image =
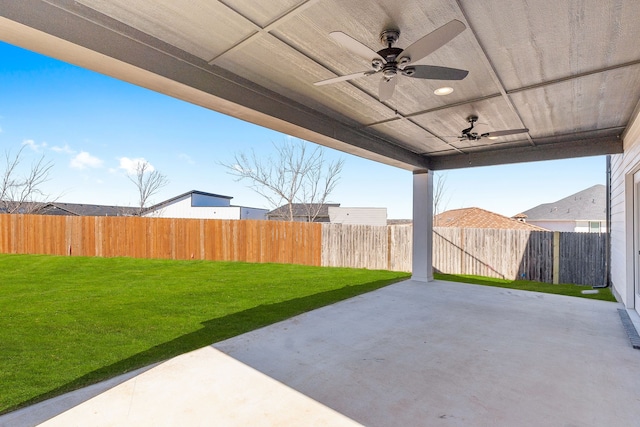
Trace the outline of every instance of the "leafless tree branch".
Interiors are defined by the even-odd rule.
[[[273,210],[286,204],[287,210],[282,219],[294,221],[294,204],[300,204],[304,206],[307,221],[313,222],[337,184],[345,160],[329,162],[325,159],[323,148],[319,146],[309,150],[309,145],[303,141],[286,141],[279,145],[273,144],[275,149],[275,155],[267,158],[259,158],[253,150],[249,156],[245,153],[236,154],[233,164],[221,164],[238,180],[246,180],[250,182],[249,187],[265,198]]]
[[[446,173],[435,173],[434,180],[435,178],[433,201],[433,215],[435,216],[445,211],[447,208],[450,198],[446,196],[447,189],[446,185],[447,179]]]
[[[20,175],[19,171],[23,158],[25,146],[23,146],[14,156],[9,151],[5,151],[4,156],[4,169],[1,176],[0,185],[0,213],[33,213],[52,200],[48,200],[49,196],[42,191],[41,186],[50,179],[50,175],[53,164],[45,159],[44,155],[34,162],[26,174]]]
[[[138,191],[138,210],[137,215],[141,216],[151,197],[155,194],[162,188],[168,184],[169,182],[165,175],[158,171],[152,169],[151,165],[146,161],[137,163],[135,175],[127,175],[128,179],[135,184]]]

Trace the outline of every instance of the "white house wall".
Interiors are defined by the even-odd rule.
[[[331,223],[362,225],[383,226],[387,225],[387,208],[360,208],[338,207],[328,207],[328,211]]]
[[[205,219],[230,219],[234,220],[243,219],[257,219],[262,220],[266,219],[266,214],[269,210],[263,209],[251,208],[236,206],[224,206],[212,207],[208,206],[200,207],[191,205],[191,200],[188,196],[187,198],[176,201],[146,215],[147,216],[165,218]]]
[[[575,225],[575,221],[537,221],[527,220],[526,223],[528,224],[537,226],[551,231],[568,232],[574,232]]]
[[[633,174],[640,170],[640,121],[637,115],[624,138],[624,154],[611,155],[611,281],[615,291],[627,307],[633,307],[633,282],[634,278],[633,265],[634,250],[633,245]]]
[[[526,223],[540,227],[551,231],[566,232],[577,232],[586,233],[590,232],[590,222],[596,222],[600,223],[600,227],[599,232],[603,233],[606,232],[606,221],[597,220],[563,221],[535,221],[527,220]]]

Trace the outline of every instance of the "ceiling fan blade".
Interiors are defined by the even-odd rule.
[[[495,137],[506,136],[516,134],[525,133],[529,132],[529,129],[525,128],[521,129],[505,130],[485,133],[480,136],[484,137],[488,137],[491,138]]]
[[[335,41],[343,47],[349,50],[353,53],[369,61],[376,59],[380,59],[384,64],[387,61],[383,58],[376,52],[363,44],[344,33],[339,31],[336,31],[329,34]]]
[[[315,82],[314,85],[319,86],[336,83],[338,82],[345,81],[362,77],[370,75],[377,73],[377,71],[365,71],[337,77],[331,78],[326,80]]]
[[[403,74],[409,77],[422,79],[443,80],[462,80],[470,73],[466,70],[438,66],[420,65],[407,67],[403,70]]]
[[[398,78],[394,77],[389,80],[387,80],[384,78],[381,79],[379,85],[379,100],[382,102],[386,101],[392,97],[397,83],[397,79]]]
[[[409,46],[402,52],[401,57],[410,57],[411,63],[415,63],[427,56],[446,44],[467,28],[460,20],[453,20],[442,26],[418,40]]]

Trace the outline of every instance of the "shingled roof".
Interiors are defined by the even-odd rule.
[[[49,215],[91,216],[130,216],[134,215],[138,212],[138,208],[133,207],[106,205],[82,204],[72,203],[52,202],[41,207],[34,213]]]
[[[527,217],[527,221],[565,221],[588,220],[606,220],[606,187],[600,184],[588,188],[572,195],[551,203],[542,204],[523,212]]]
[[[56,202],[23,202],[15,205],[8,211],[0,207],[0,213],[31,214],[69,216],[131,216],[137,214],[139,208],[123,206],[83,204]]]
[[[434,221],[434,227],[474,228],[501,229],[514,229],[536,231],[547,231],[547,230],[537,226],[529,224],[492,212],[476,207],[466,208],[450,210],[435,216]]]
[[[311,204],[308,206],[302,203],[292,203],[293,217],[299,219],[308,217],[308,211],[314,211],[319,208],[319,212],[316,218],[316,222],[328,222],[329,218],[328,207],[339,207],[341,204],[329,203],[325,203],[324,205],[316,204]],[[289,205],[283,205],[267,213],[267,218],[273,220],[281,219],[289,217]]]

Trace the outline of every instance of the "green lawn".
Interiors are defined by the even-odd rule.
[[[407,273],[340,268],[325,268],[280,264],[256,264],[224,262],[155,260],[16,255],[0,255],[0,414],[101,380],[217,342],[334,302],[376,289],[409,277]],[[595,295],[582,295],[579,291],[591,288],[573,285],[554,285],[525,281],[511,281],[482,277],[436,274],[437,279],[585,297],[614,301],[609,288]]]
[[[531,291],[546,293],[556,294],[616,302],[615,298],[609,288],[599,289],[598,294],[582,294],[582,290],[591,290],[591,287],[571,284],[551,284],[532,281],[520,280],[510,280],[468,275],[456,275],[435,273],[433,277],[439,280],[467,283]]]
[[[309,267],[296,265],[193,261],[147,260],[124,258],[96,258],[17,255],[0,255],[0,413],[69,391],[293,316],[341,300],[370,291],[409,277],[406,273],[358,269]]]

